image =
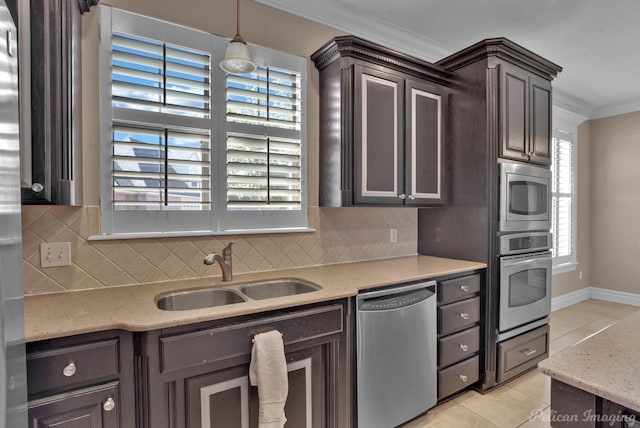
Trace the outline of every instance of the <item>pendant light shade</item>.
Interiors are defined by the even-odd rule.
[[[236,35],[230,43],[226,51],[225,58],[221,61],[219,65],[221,69],[229,73],[244,74],[253,72],[256,68],[256,66],[251,57],[248,45],[247,44],[240,34],[240,19],[239,0],[237,0],[237,28]]]

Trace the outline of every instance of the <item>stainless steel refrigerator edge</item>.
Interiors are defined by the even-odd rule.
[[[20,173],[18,103],[18,86],[16,28],[4,0],[0,0],[0,299],[0,332],[2,344],[0,351],[0,428],[21,428],[27,426],[26,409],[26,375],[24,333],[23,276],[22,265]]]

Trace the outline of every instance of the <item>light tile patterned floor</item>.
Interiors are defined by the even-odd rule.
[[[549,428],[550,378],[536,371],[532,371],[483,395],[475,391],[470,391],[453,400],[431,409],[427,414],[404,425],[403,428],[497,428]],[[590,299],[552,313],[550,326],[550,353],[554,354],[594,334],[619,320],[639,311],[640,308],[616,303]]]

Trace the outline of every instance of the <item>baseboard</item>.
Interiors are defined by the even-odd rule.
[[[576,291],[565,294],[552,298],[551,307],[552,312],[577,303],[587,300],[592,297],[591,294],[591,288],[587,287]]]
[[[590,292],[591,298],[601,300],[609,301],[628,305],[640,307],[640,294],[611,290],[593,287],[590,287]]]
[[[592,287],[587,287],[582,289],[552,298],[551,309],[552,312],[591,298],[594,299],[619,303],[640,307],[640,294],[631,293]]]

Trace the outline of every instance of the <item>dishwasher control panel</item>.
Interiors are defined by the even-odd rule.
[[[395,309],[410,306],[428,298],[434,294],[433,290],[428,289],[432,287],[420,289],[414,291],[410,291],[398,294],[388,295],[390,296],[374,297],[360,302],[359,310],[364,311],[378,310]]]

